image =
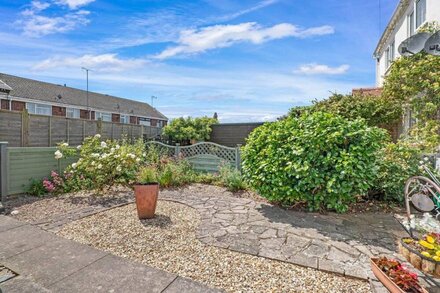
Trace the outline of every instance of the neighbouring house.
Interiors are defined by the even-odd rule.
[[[417,30],[426,23],[436,21],[440,21],[440,0],[401,0],[398,5],[379,41],[373,55],[376,60],[376,86],[381,87],[392,63],[399,55],[398,50],[398,46],[406,39],[417,33]]]
[[[151,106],[146,103],[113,96],[94,92],[89,92],[64,85],[60,85],[29,79],[11,75],[0,73],[0,98],[2,110],[19,111],[26,109],[31,114],[72,118],[98,120],[127,124],[133,124],[149,126],[161,128],[167,124],[168,118]]]
[[[376,61],[376,87],[353,89],[351,94],[366,95],[380,95],[385,78],[389,71],[393,61],[400,57],[398,50],[398,46],[405,40],[415,34],[420,27],[427,23],[435,21],[440,21],[440,0],[400,0],[376,47],[373,56]],[[413,113],[407,108],[400,124],[392,125],[388,125],[383,127],[389,130],[394,139],[407,131],[415,122]]]

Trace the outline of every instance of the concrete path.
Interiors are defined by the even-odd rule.
[[[0,264],[19,275],[2,282],[2,278],[0,274],[0,288],[3,293],[16,292],[121,292],[163,292],[167,293],[182,292],[221,292],[187,279],[182,278],[173,274],[133,262],[73,241],[65,239],[32,225],[21,222],[6,216],[0,215]]]

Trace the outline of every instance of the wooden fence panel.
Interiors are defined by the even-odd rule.
[[[161,134],[161,128],[155,127],[129,124],[125,124],[92,120],[77,119],[55,116],[49,116],[29,114],[26,112],[19,112],[0,110],[0,141],[6,141],[10,147],[52,147],[61,142],[67,142],[72,146],[81,144],[85,137],[92,136],[98,133],[105,139],[119,139],[123,137],[133,140],[141,137],[146,138],[151,138]]]
[[[78,119],[69,119],[69,139],[68,143],[73,146],[81,144],[83,140],[83,121]]]
[[[27,146],[32,147],[44,147],[48,146],[49,142],[49,133],[51,125],[51,117],[45,116],[41,116],[33,115],[29,117],[29,137]]]
[[[51,145],[54,146],[61,142],[67,142],[68,140],[68,130],[67,132],[68,123],[66,119],[56,117],[52,117],[51,130]]]
[[[21,113],[17,112],[12,112],[8,111],[0,110],[0,141],[7,141],[11,145],[17,146],[21,146],[22,134],[22,126]]]
[[[114,125],[114,123],[106,122],[102,122],[101,133],[101,135],[102,139],[106,140],[107,139],[111,139],[113,138],[112,133],[112,125]]]

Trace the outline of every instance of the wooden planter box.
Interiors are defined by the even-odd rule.
[[[371,258],[370,261],[372,270],[374,274],[383,285],[392,293],[406,293],[398,286],[377,266],[375,262],[378,258]],[[428,293],[428,291],[422,287],[422,292]]]
[[[403,240],[407,238],[402,238],[399,242],[399,251],[406,259],[409,262],[416,268],[427,274],[431,275],[437,278],[440,278],[440,262],[426,257],[417,250],[407,244]]]

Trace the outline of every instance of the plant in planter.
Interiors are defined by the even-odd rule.
[[[411,238],[403,238],[399,244],[399,250],[402,255],[415,267],[419,269],[428,274],[434,275],[436,277],[440,277],[440,233],[427,233],[423,238],[419,240]]]
[[[397,260],[389,259],[385,257],[379,258],[371,258],[371,264],[373,272],[377,278],[381,281],[388,290],[393,293],[402,292],[412,292],[416,293],[427,292],[419,283],[417,274],[413,273],[408,270]]]
[[[154,217],[157,201],[159,190],[158,176],[156,171],[152,166],[147,166],[141,168],[137,176],[137,183],[135,183],[134,188],[137,210],[139,219],[148,219]]]

